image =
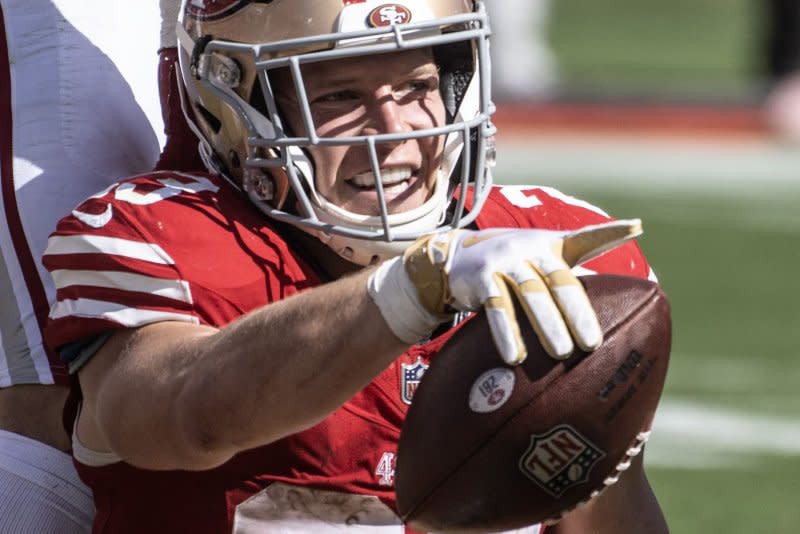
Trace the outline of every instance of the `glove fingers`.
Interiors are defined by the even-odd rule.
[[[565,359],[572,353],[574,346],[571,336],[561,312],[554,301],[547,286],[536,270],[531,270],[520,277],[512,283],[528,319],[545,351],[554,359]]]
[[[500,274],[495,274],[495,296],[490,297],[484,302],[484,307],[494,343],[504,362],[510,365],[517,365],[523,362],[527,355],[527,351],[523,342],[516,316],[512,297],[504,280]]]
[[[642,234],[641,220],[636,219],[620,220],[586,227],[566,235],[563,239],[563,245],[562,256],[568,266],[572,267],[590,260]]]
[[[553,298],[559,309],[577,345],[583,350],[589,352],[599,347],[603,340],[603,333],[594,310],[583,287],[573,273],[565,265],[564,269],[553,271],[545,276]]]

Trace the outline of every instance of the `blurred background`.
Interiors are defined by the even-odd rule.
[[[623,0],[488,0],[494,33],[492,45],[498,132],[498,183],[548,185],[590,201],[619,217],[642,217],[646,231],[640,241],[673,305],[673,351],[666,389],[645,459],[651,479],[674,533],[796,533],[800,522],[800,282],[795,275],[800,257],[800,0]]]

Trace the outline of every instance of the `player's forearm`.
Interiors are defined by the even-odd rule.
[[[208,398],[210,414],[215,411],[213,404],[229,401],[226,392],[242,390],[237,401],[243,401],[253,410],[236,410],[233,403],[227,413],[235,414],[227,428],[220,431],[219,439],[253,443],[270,441],[308,427],[318,422],[365,386],[408,347],[392,335],[374,304],[366,293],[366,276],[361,273],[258,310],[220,331],[209,345],[209,352],[232,356],[231,364],[216,377],[216,393]],[[237,412],[246,416],[237,421]],[[251,417],[258,419],[254,426]]]
[[[160,469],[204,469],[218,465],[240,451],[268,443],[317,423],[365,386],[407,347],[392,334],[366,291],[366,273],[360,273],[256,310],[217,332],[180,325],[178,330],[144,330],[130,339],[113,372],[103,378],[105,398],[96,402],[100,412],[98,420],[111,448],[129,462],[142,467]]]

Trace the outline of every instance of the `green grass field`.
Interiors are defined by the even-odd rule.
[[[557,57],[564,91],[583,95],[600,92],[617,96],[621,94],[667,97],[686,97],[738,99],[752,94],[762,62],[761,57],[763,31],[761,0],[605,0],[597,3],[580,0],[553,0],[548,39]]]
[[[584,139],[549,141],[542,137],[518,138],[504,144],[501,131],[497,176],[500,183],[544,183],[591,202],[619,217],[642,217],[646,233],[639,239],[670,299],[673,310],[673,351],[665,394],[646,459],[650,477],[674,533],[793,534],[800,523],[800,396],[797,391],[800,380],[800,287],[796,273],[800,258],[800,151],[756,145],[750,156],[753,169],[762,164],[766,172],[724,180],[725,165],[712,152],[694,173],[676,170],[675,180],[666,184],[659,171],[648,177],[647,166],[657,166],[656,149],[680,159],[687,145],[653,140],[648,152],[642,155],[641,140],[608,142],[607,150],[624,159],[629,169],[643,168],[641,180],[614,177],[600,150]],[[779,166],[767,171],[780,154],[789,159],[780,163],[790,168],[796,157],[797,182],[783,181]],[[562,167],[545,160],[559,146]]]
[[[788,416],[800,414],[800,397],[796,389],[800,382],[800,308],[796,300],[798,286],[796,271],[800,258],[800,215],[793,199],[781,195],[757,201],[746,197],[719,197],[689,193],[672,196],[657,194],[640,198],[589,193],[590,197],[616,213],[639,214],[646,222],[647,232],[641,241],[671,299],[676,317],[675,351],[681,358],[673,368],[670,378],[670,393],[680,396],[689,396],[700,401]]]
[[[722,466],[712,465],[717,458],[710,456],[708,469],[699,464],[691,469],[659,467],[652,470],[652,480],[675,533],[725,532],[729,534],[763,532],[791,534],[797,532],[800,514],[796,499],[800,496],[800,443],[788,454],[777,454],[769,448],[770,442],[781,438],[771,432],[791,432],[800,438],[800,308],[797,301],[800,290],[795,268],[800,262],[800,217],[796,205],[800,189],[792,196],[777,194],[772,198],[720,197],[690,194],[627,196],[587,191],[585,195],[616,213],[643,216],[647,230],[641,242],[657,271],[674,308],[674,347],[665,399],[676,398],[749,416],[744,421],[730,420],[731,425],[747,426],[750,420],[785,418],[786,424],[763,432],[756,426],[753,447],[732,456],[723,449],[716,454],[725,458]],[[703,440],[696,440],[694,447],[672,447],[678,455],[702,454]],[[653,447],[660,446],[657,426]],[[721,438],[730,429],[720,428]]]

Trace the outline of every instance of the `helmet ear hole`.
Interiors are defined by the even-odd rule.
[[[219,134],[221,129],[222,125],[221,121],[206,108],[201,104],[195,102],[195,108],[206,122],[215,134]]]
[[[240,169],[241,167],[241,161],[239,155],[236,151],[232,150],[231,150],[229,154],[229,159],[231,163],[231,167],[235,169]]]
[[[248,103],[255,109],[263,115],[268,116],[268,111],[264,94],[260,83],[257,79],[253,85]]]
[[[292,78],[287,67],[272,70],[269,76],[271,81],[272,89],[272,96],[280,124],[280,128],[288,135],[296,134],[286,120],[285,113],[282,112],[276,93],[276,86],[281,89],[286,85],[292,84]],[[260,113],[266,117],[270,116],[265,93],[261,83],[256,80],[250,93],[249,104]]]

